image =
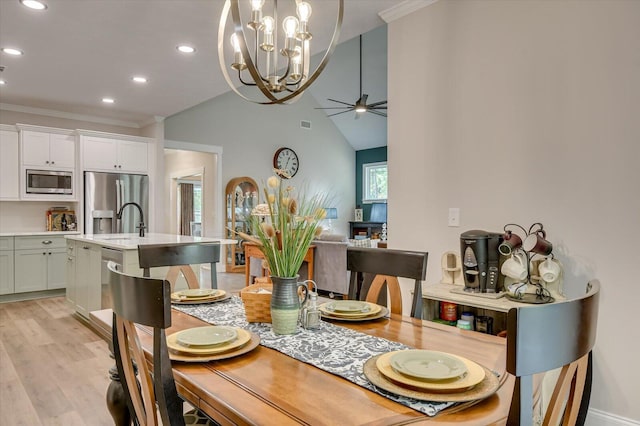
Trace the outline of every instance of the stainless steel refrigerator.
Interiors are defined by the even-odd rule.
[[[148,226],[149,180],[147,175],[92,172],[84,172],[84,234],[93,234],[124,233],[136,233],[140,231],[136,228],[142,221],[138,209],[131,205],[123,209],[121,221],[117,219],[117,213],[126,202],[135,202],[141,206],[145,222]]]

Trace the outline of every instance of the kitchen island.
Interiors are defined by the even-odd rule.
[[[119,264],[122,271],[129,274],[142,276],[142,271],[138,265],[138,245],[188,243],[202,243],[236,244],[236,240],[204,237],[195,237],[169,234],[149,233],[143,237],[131,232],[131,234],[100,234],[66,235],[67,251],[66,296],[68,302],[78,314],[88,319],[91,311],[102,309],[109,306],[108,276],[105,264],[110,260]],[[168,268],[153,268],[150,275],[155,278],[164,278]],[[192,265],[196,273],[199,274],[199,265]],[[187,286],[179,281],[176,287]]]

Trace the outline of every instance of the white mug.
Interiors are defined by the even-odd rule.
[[[521,253],[514,253],[511,257],[504,262],[501,268],[502,274],[509,277],[519,281],[526,280],[528,271],[527,268],[527,260],[525,255]]]
[[[556,281],[559,277],[561,273],[561,268],[559,263],[553,259],[548,257],[545,261],[540,264],[538,268],[541,279],[548,283]]]

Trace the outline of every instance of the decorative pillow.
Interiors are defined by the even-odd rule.
[[[371,247],[371,241],[368,237],[364,239],[349,239],[349,242],[351,246],[356,247]]]
[[[347,237],[341,234],[322,233],[318,236],[314,238],[317,240],[325,241],[338,242],[345,242],[347,241]]]

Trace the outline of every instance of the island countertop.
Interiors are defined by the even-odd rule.
[[[221,244],[234,244],[238,241],[230,239],[203,237],[197,237],[171,234],[151,233],[147,233],[145,237],[141,237],[136,233],[125,233],[121,234],[94,234],[66,235],[65,238],[88,243],[97,244],[103,247],[124,250],[137,250],[138,245],[157,244],[188,243],[192,242],[199,243],[207,243],[218,242]]]

